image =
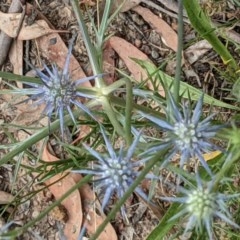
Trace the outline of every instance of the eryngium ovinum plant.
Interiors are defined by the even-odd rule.
[[[85,82],[96,78],[97,77],[102,76],[102,74],[97,75],[84,78],[73,81],[69,73],[69,67],[71,54],[75,37],[74,35],[70,41],[67,57],[65,61],[64,68],[61,70],[53,63],[50,69],[47,65],[43,63],[45,73],[39,69],[34,67],[32,64],[28,63],[36,72],[42,83],[32,83],[28,82],[24,83],[32,88],[24,88],[20,93],[23,93],[31,97],[25,100],[26,101],[33,100],[35,105],[39,105],[43,104],[45,107],[42,114],[48,116],[49,120],[50,120],[54,114],[60,121],[60,127],[62,138],[64,135],[64,116],[66,111],[71,117],[74,123],[76,124],[75,118],[71,109],[75,106],[79,108],[90,116],[95,119],[95,118],[87,107],[83,104],[81,102],[80,98],[94,98],[93,95],[88,94],[78,91],[77,87],[81,84]]]
[[[220,191],[221,182],[214,180],[219,178],[221,171],[217,172],[213,172],[211,168],[205,160],[202,154],[216,149],[216,146],[212,143],[212,139],[221,127],[212,124],[213,114],[206,118],[202,115],[202,111],[204,96],[200,96],[193,111],[187,101],[183,101],[182,105],[175,101],[170,93],[166,92],[166,96],[167,107],[165,113],[165,117],[157,118],[148,112],[155,112],[146,108],[141,108],[141,115],[148,123],[157,126],[156,131],[160,131],[164,132],[164,136],[160,142],[144,142],[144,149],[149,147],[148,151],[142,150],[139,146],[145,137],[139,134],[135,134],[131,144],[124,144],[118,149],[114,148],[115,144],[110,141],[111,138],[106,136],[105,130],[99,125],[100,133],[104,139],[105,151],[101,152],[86,143],[83,144],[83,149],[94,159],[94,163],[85,168],[74,165],[74,172],[93,175],[93,182],[103,195],[102,206],[103,211],[112,198],[116,198],[122,200],[128,192],[142,174],[153,162],[160,152],[167,153],[160,156],[158,160],[165,163],[161,166],[168,168],[168,164],[171,164],[171,160],[176,154],[180,154],[180,163],[181,171],[187,171],[183,167],[196,157],[200,161],[201,169],[197,163],[193,174],[197,174],[196,184],[188,185],[183,180],[183,186],[177,187],[179,196],[170,198],[162,197],[165,200],[181,203],[181,207],[171,214],[168,222],[175,221],[181,216],[186,217],[187,227],[185,232],[191,231],[195,231],[199,232],[206,231],[210,239],[214,237],[213,230],[214,224],[216,220],[224,221],[234,227],[239,227],[233,221],[227,208],[226,201],[229,199],[227,193]],[[41,83],[26,83],[32,88],[19,90],[18,93],[25,94],[36,104],[43,104],[45,108],[43,114],[46,114],[52,121],[52,115],[56,116],[60,122],[60,128],[61,134],[63,137],[65,128],[64,121],[64,116],[67,112],[75,123],[74,113],[72,112],[73,106],[76,106],[92,117],[96,121],[100,121],[85,105],[81,103],[79,97],[95,98],[95,95],[90,95],[85,92],[80,92],[77,87],[85,81],[101,76],[101,74],[91,77],[77,80],[73,82],[68,70],[73,41],[70,45],[64,68],[60,70],[53,64],[51,69],[44,65],[46,73],[36,69],[37,74],[40,79]],[[113,122],[106,124],[105,129],[110,124],[110,129],[123,123],[117,121],[117,117],[123,115],[116,111],[116,115]],[[133,191],[147,201],[147,196],[138,185]],[[126,98],[126,102],[119,98],[118,101],[119,105],[123,106],[130,100]],[[154,176],[149,173],[146,177],[151,179],[155,179],[159,176]],[[115,111],[117,104],[109,109]],[[83,36],[87,36],[88,32],[82,32]],[[99,59],[95,58],[94,64],[97,64]],[[200,170],[207,174],[198,174]],[[85,151],[79,151],[80,156]],[[78,22],[83,25],[83,20]],[[91,59],[95,57],[89,54]],[[111,99],[110,94],[106,98]],[[122,206],[122,214],[125,210]],[[115,131],[120,135],[119,130]],[[210,177],[210,181],[205,179]],[[85,45],[89,44],[86,40]],[[134,117],[139,119],[136,114]],[[155,111],[156,115],[159,113]],[[107,91],[109,93],[113,91]]]
[[[202,113],[204,95],[200,96],[194,109],[188,104],[190,101],[183,101],[182,104],[177,104],[174,100],[170,92],[168,92],[166,101],[167,105],[165,113],[165,118],[154,117],[146,111],[139,114],[155,125],[160,131],[165,132],[164,136],[160,142],[150,142],[146,144],[151,147],[146,151],[138,147],[141,138],[141,134],[136,134],[130,146],[126,145],[122,145],[120,149],[115,149],[102,127],[99,126],[105,145],[105,152],[99,152],[86,144],[82,144],[86,151],[95,159],[93,164],[90,164],[88,168],[75,169],[73,172],[93,175],[93,182],[103,195],[102,206],[103,211],[110,201],[111,197],[122,198],[140,174],[145,165],[160,151],[167,152],[160,160],[164,163],[161,167],[168,167],[166,163],[170,163],[173,156],[180,153],[180,168],[189,163],[191,159],[197,158],[211,179],[207,183],[203,178],[201,181],[201,175],[197,175],[197,186],[191,189],[187,184],[183,187],[178,187],[180,196],[178,197],[162,197],[162,199],[181,203],[181,208],[168,221],[176,221],[180,216],[184,216],[188,219],[184,233],[195,230],[198,232],[207,231],[209,239],[213,239],[213,228],[215,220],[219,219],[234,227],[239,227],[233,221],[227,208],[226,201],[231,198],[219,191],[217,187],[212,187],[217,174],[214,175],[208,164],[204,159],[203,154],[218,148],[211,141],[223,125],[213,125],[212,122],[213,115],[203,118]],[[72,81],[68,72],[69,62],[72,46],[71,42],[66,60],[65,65],[63,70],[58,70],[54,64],[52,67],[52,71],[45,65],[46,73],[42,73],[39,69],[35,69],[43,84],[27,83],[31,88],[22,90],[24,93],[29,95],[35,104],[42,104],[45,106],[44,113],[50,118],[54,114],[60,119],[60,129],[63,136],[64,133],[64,118],[65,112],[69,113],[73,121],[75,121],[72,111],[73,104],[77,106],[92,117],[96,121],[97,117],[93,115],[87,107],[79,101],[78,97],[86,97],[91,98],[95,97],[78,91],[77,85],[87,80],[95,78],[96,76],[78,80],[75,82]],[[134,191],[146,201],[150,201],[147,196],[140,187],[136,187]],[[146,177],[150,179],[155,179],[158,177],[149,173]],[[195,173],[198,173],[198,165],[196,161]],[[122,214],[125,215],[125,210],[122,206]]]

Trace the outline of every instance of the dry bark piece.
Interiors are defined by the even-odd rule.
[[[148,78],[148,76],[145,70],[135,62],[132,58],[138,59],[141,60],[145,60],[151,62],[151,60],[142,52],[134,46],[128,42],[121,38],[117,37],[110,37],[109,42],[112,47],[117,53],[124,62],[129,70],[132,74],[134,79],[139,82]],[[147,85],[149,89],[154,90],[154,86],[152,85],[151,81],[147,81]],[[164,96],[164,92],[163,88],[159,85],[158,89],[160,95]]]
[[[149,9],[139,6],[138,6],[131,9],[143,17],[143,19],[151,25],[156,32],[160,34],[165,45],[172,49],[173,51],[177,52],[177,44],[178,40],[177,33],[162,19],[156,15],[152,13]]]
[[[0,67],[2,66],[5,61],[5,60],[7,56],[12,42],[12,38],[11,38],[6,34],[2,31],[1,33],[0,31],[0,47],[1,45],[0,53]],[[10,13],[17,13],[22,11],[22,4],[25,4],[25,1],[22,1],[22,3],[18,0],[12,0],[11,4],[8,11]],[[0,18],[1,20],[1,16]]]
[[[94,193],[88,184],[85,184],[79,189],[80,193],[82,199],[84,212],[86,213],[86,218],[84,219],[83,226],[85,226],[89,235],[93,235],[104,220],[106,216],[103,213],[100,215],[96,213],[96,209],[100,210],[97,212],[101,212],[101,207],[98,201],[97,201]],[[114,229],[110,223],[108,223],[103,232],[99,235],[98,240],[110,240],[108,239],[114,240],[118,240],[117,235]],[[74,178],[75,182],[79,182],[82,178],[83,177],[79,174],[72,174],[73,179]]]
[[[132,59],[130,58],[134,58],[142,60],[149,60],[146,54],[145,54],[128,42],[123,39],[122,38],[113,36],[109,39],[109,43],[111,46],[117,53],[124,62],[132,74],[134,79],[139,82],[143,79],[145,79],[148,77],[146,72]]]
[[[82,222],[82,208],[81,199],[79,191],[76,190],[63,201],[62,204],[65,208],[67,210],[68,218],[68,219],[65,225],[64,232],[66,239],[71,240],[77,240],[80,233]],[[74,180],[71,175],[68,175],[63,178],[61,177],[63,177],[65,173],[61,173],[63,174],[58,174],[54,176],[45,182],[49,189],[52,193],[54,195],[55,199],[58,199],[76,184]],[[44,161],[51,162],[58,161],[59,159],[51,154],[48,150],[46,146],[45,147],[43,151],[42,158]]]
[[[13,73],[20,75],[23,75],[23,42],[20,40],[15,39],[10,50],[9,57],[13,67]],[[22,84],[19,85],[19,81],[18,83],[17,81],[18,87],[22,86]]]

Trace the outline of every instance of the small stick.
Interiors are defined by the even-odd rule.
[[[10,37],[2,31],[0,34],[0,47],[1,45],[0,52],[0,69],[4,63],[6,59],[12,43],[13,39],[13,38]],[[24,9],[25,9],[26,0],[12,0],[12,2],[9,8],[8,13],[19,13]],[[23,13],[22,20],[23,22],[24,16],[24,10]],[[22,24],[20,24],[18,32],[20,31],[21,25]]]

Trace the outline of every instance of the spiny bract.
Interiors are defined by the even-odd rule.
[[[64,112],[66,109],[75,124],[76,124],[74,116],[72,110],[73,105],[78,107],[95,119],[94,117],[87,107],[79,101],[79,97],[84,97],[93,98],[95,97],[82,93],[77,90],[77,86],[81,84],[86,81],[102,76],[102,74],[97,75],[81,79],[74,81],[71,80],[69,72],[69,67],[74,37],[71,41],[63,70],[59,71],[56,65],[52,63],[52,67],[51,71],[44,63],[44,67],[47,73],[44,73],[38,69],[36,69],[30,64],[29,64],[36,72],[38,76],[42,82],[41,84],[31,83],[25,83],[33,88],[24,90],[30,95],[29,99],[35,100],[34,104],[45,104],[45,107],[42,113],[47,115],[49,120],[54,113],[60,120],[60,126],[62,137],[64,134]]]
[[[92,169],[86,169],[74,170],[73,172],[88,174],[91,174],[95,177],[94,180],[97,184],[97,187],[101,189],[104,194],[104,198],[102,204],[102,209],[104,209],[114,192],[115,192],[120,199],[129,188],[139,174],[136,168],[142,165],[142,164],[146,160],[144,159],[137,161],[133,161],[132,158],[136,150],[137,145],[141,134],[139,134],[125,153],[121,147],[119,152],[115,152],[115,151],[109,140],[106,135],[103,129],[101,128],[102,135],[103,135],[107,150],[107,154],[102,154],[97,152],[93,149],[84,144],[84,146],[92,156],[94,156],[98,161],[92,165]],[[135,188],[135,192],[145,199],[147,201],[147,197],[140,187]]]
[[[203,94],[199,99],[192,114],[191,109],[184,104],[181,110],[178,106],[169,92],[169,101],[170,103],[168,111],[166,111],[166,118],[170,120],[168,122],[159,118],[142,113],[142,117],[143,116],[151,121],[167,132],[167,136],[162,143],[155,146],[149,149],[146,153],[152,153],[160,150],[166,148],[170,148],[170,154],[167,159],[171,159],[178,151],[181,155],[180,164],[181,167],[191,158],[197,157],[200,161],[209,174],[212,175],[211,171],[208,165],[204,159],[202,154],[216,149],[217,148],[214,144],[210,142],[210,139],[215,136],[218,130],[223,126],[220,125],[214,126],[210,123],[214,115],[213,114],[202,120],[199,120],[202,114],[203,98]]]

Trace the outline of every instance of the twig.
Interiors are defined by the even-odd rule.
[[[177,14],[165,9],[158,5],[148,0],[141,0],[141,2],[146,4],[147,5],[160,11],[161,12],[165,13],[165,14],[169,15],[169,16],[177,19],[178,17],[178,15]],[[184,15],[183,20],[185,23],[190,23],[190,22],[187,17],[186,18]],[[172,9],[171,9],[171,10],[175,11]]]
[[[13,40],[14,39],[10,37],[2,31],[0,34],[0,47],[1,45],[0,52],[0,69],[4,63],[6,59],[10,48]],[[13,0],[9,8],[8,13],[20,13],[24,8],[25,4],[25,0]],[[19,33],[21,27],[21,23],[18,30]],[[23,20],[24,18],[24,14],[23,12],[22,19]]]

